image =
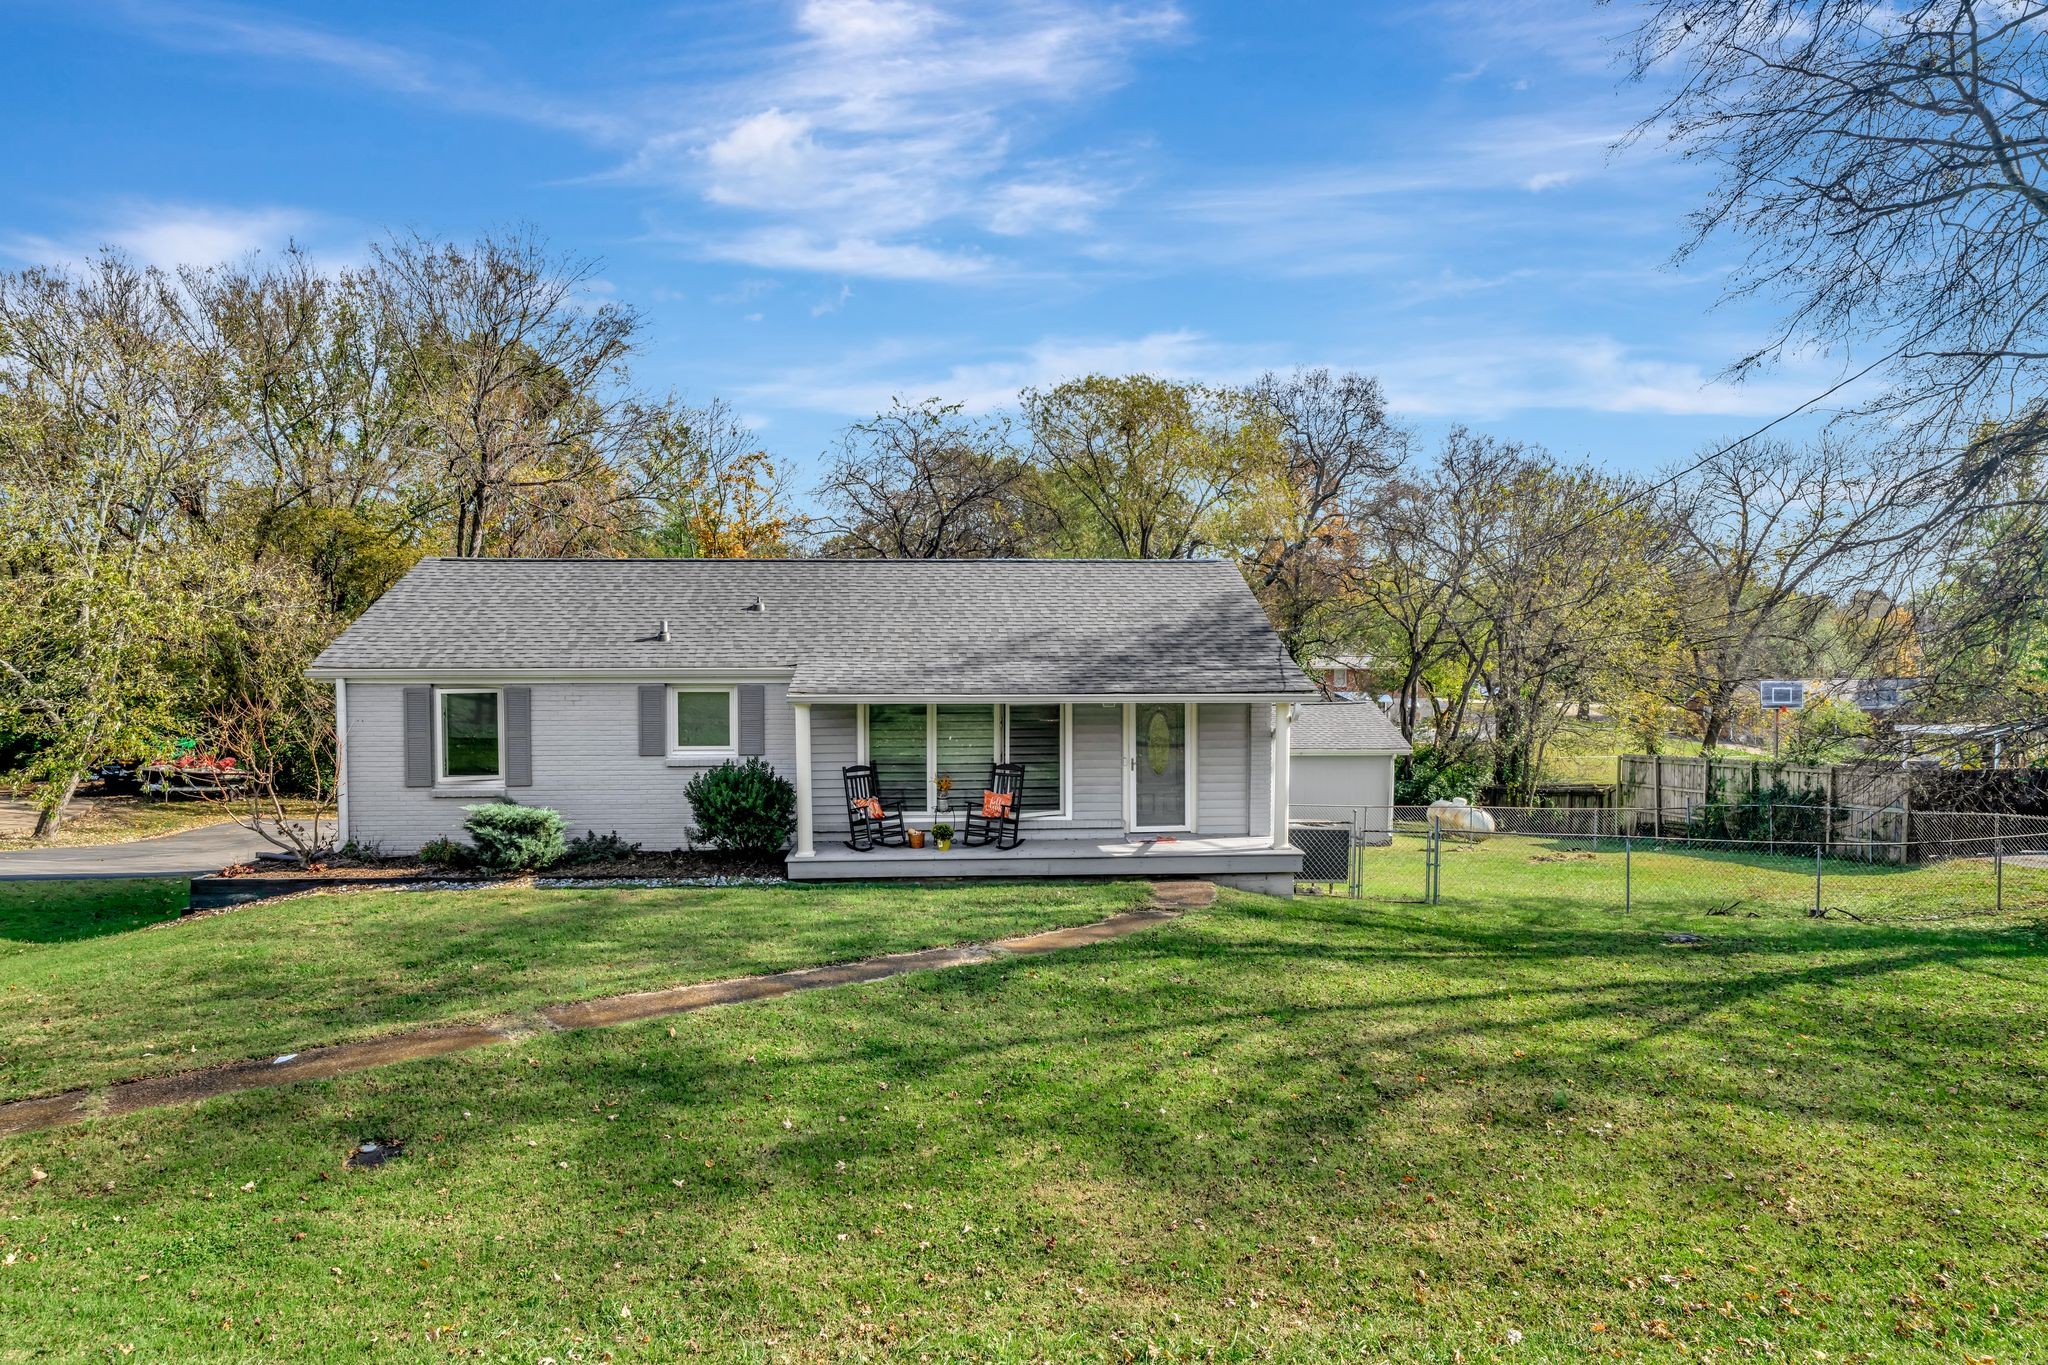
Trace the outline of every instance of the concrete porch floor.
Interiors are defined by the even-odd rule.
[[[830,835],[821,835],[813,856],[788,859],[788,876],[799,881],[891,879],[1192,876],[1271,894],[1290,894],[1303,857],[1298,849],[1273,850],[1265,837],[1129,836],[1109,841],[1030,835],[1014,850],[956,846],[944,853],[932,848],[878,847],[869,852],[854,851]]]

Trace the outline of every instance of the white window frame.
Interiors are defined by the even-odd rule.
[[[718,762],[738,757],[739,726],[738,685],[695,683],[672,683],[667,685],[664,692],[666,712],[665,729],[667,756],[670,760],[693,762]],[[722,746],[683,746],[678,741],[679,721],[677,710],[678,693],[712,693],[723,692],[727,694],[729,743]]]
[[[1072,703],[1059,703],[1058,708],[1060,763],[1060,790],[1058,808],[1052,811],[1021,812],[1022,820],[1054,821],[1070,819],[1073,807],[1072,796],[1073,763],[1072,758]],[[1010,761],[1010,725],[1012,706],[1006,704],[1001,707],[999,726],[999,761]]]
[[[1193,702],[1179,702],[1184,710],[1185,786],[1183,823],[1169,825],[1139,825],[1136,821],[1136,789],[1138,756],[1135,716],[1138,703],[1125,703],[1123,707],[1123,757],[1124,781],[1123,800],[1125,827],[1132,832],[1193,832],[1199,828],[1198,793],[1198,705]]]
[[[946,702],[861,703],[858,708],[857,761],[863,764],[872,762],[869,716],[871,704],[922,705],[926,712],[925,808],[905,811],[904,815],[921,818],[935,818],[937,763],[937,710],[940,705],[989,705],[995,711],[995,762],[1009,762],[1009,732],[1010,706],[1006,703]],[[1027,821],[1061,821],[1071,819],[1073,767],[1072,755],[1073,733],[1071,703],[1059,703],[1061,770],[1060,806],[1058,810],[1024,813],[1021,818]],[[956,787],[950,798],[955,804],[951,810],[965,812],[967,799]]]
[[[433,688],[434,752],[435,786],[449,788],[502,788],[505,780],[505,717],[503,687],[451,686]],[[493,694],[497,702],[497,755],[496,772],[489,775],[451,775],[446,771],[445,698],[452,696]]]

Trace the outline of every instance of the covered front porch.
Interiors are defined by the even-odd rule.
[[[1269,836],[1172,837],[1131,836],[1100,840],[1040,835],[1029,838],[1013,850],[956,847],[943,853],[934,848],[882,847],[863,853],[838,844],[817,849],[809,859],[791,858],[788,872],[794,880],[838,880],[1089,877],[1198,877],[1273,894],[1288,894],[1301,865],[1301,853],[1293,848],[1274,849]]]
[[[792,691],[794,780],[799,824],[787,869],[794,880],[1196,876],[1281,894],[1290,890],[1302,855],[1289,845],[1284,813],[1288,800],[1291,704],[1270,696],[1082,696],[809,698]],[[929,832],[942,823],[955,831],[951,850],[887,845],[850,848],[846,770],[871,768],[873,784],[907,829]],[[966,845],[966,812],[978,806],[996,763],[1023,765],[1018,846]]]

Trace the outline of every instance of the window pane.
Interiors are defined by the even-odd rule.
[[[926,707],[922,705],[874,705],[869,708],[869,758],[876,770],[876,782],[886,804],[893,808],[912,810],[928,809]]]
[[[680,691],[676,693],[678,748],[728,748],[732,743],[730,725],[731,713],[729,692],[719,691]]]
[[[1024,794],[1018,808],[1025,813],[1058,812],[1061,799],[1061,772],[1060,706],[1056,704],[1016,705],[1009,708],[1009,761],[1025,764]]]
[[[993,706],[939,705],[937,711],[938,769],[940,774],[952,777],[952,790],[945,803],[958,810],[971,802],[977,805],[989,779],[995,751],[995,711]]]
[[[445,693],[441,697],[444,747],[443,762],[445,776],[452,777],[491,777],[499,774],[498,698],[496,693]]]

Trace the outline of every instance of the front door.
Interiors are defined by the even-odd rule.
[[[1126,757],[1129,780],[1130,827],[1135,830],[1191,829],[1189,741],[1189,708],[1185,703],[1138,702],[1127,709]]]

